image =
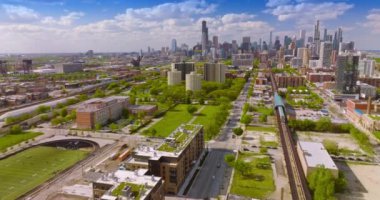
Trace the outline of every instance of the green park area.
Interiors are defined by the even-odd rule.
[[[87,152],[78,150],[67,150],[50,147],[34,147],[2,160],[0,160],[0,178],[1,182],[0,187],[0,200],[12,200],[17,198],[41,184],[84,158],[87,154]]]
[[[247,131],[251,131],[266,132],[276,132],[276,128],[275,127],[271,127],[267,126],[269,127],[254,126],[247,126]]]
[[[217,106],[205,106],[200,112],[197,116],[193,123],[194,124],[200,124],[204,126],[215,117],[215,116],[218,112],[220,108]]]
[[[166,137],[177,128],[177,127],[183,123],[186,123],[192,119],[193,115],[192,115],[187,111],[187,107],[188,105],[183,104],[179,104],[172,109],[167,112],[166,113],[161,120],[160,120],[151,127],[146,131],[143,134],[150,136],[159,137]]]
[[[270,161],[269,156],[250,153],[240,153],[237,161],[228,164],[233,166],[235,169],[231,190],[231,193],[234,194],[247,197],[261,199],[265,199],[269,195],[275,190],[275,185],[273,179],[273,175]]]
[[[5,136],[0,136],[0,152],[2,152],[6,150],[7,148],[18,144],[22,142],[27,141],[36,137],[40,135],[42,135],[42,133],[38,132],[33,132],[27,131],[29,132],[24,132],[13,134],[12,133],[4,135]]]

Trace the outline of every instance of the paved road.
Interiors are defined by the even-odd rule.
[[[190,189],[186,196],[192,198],[200,198],[215,197],[219,195],[221,190],[225,189],[229,186],[223,183],[225,183],[224,177],[228,176],[229,171],[224,161],[224,155],[228,153],[232,153],[232,151],[226,150],[218,150],[214,149],[209,152],[206,161],[205,159],[204,165],[201,169],[196,178],[196,180]]]
[[[237,140],[232,138],[232,129],[240,125],[240,119],[242,112],[243,106],[247,99],[247,92],[250,85],[251,78],[245,85],[242,91],[238,97],[233,103],[233,107],[230,115],[225,126],[223,128],[219,136],[215,141],[211,141],[207,144],[210,151],[199,173],[195,179],[189,191],[186,196],[190,198],[204,198],[215,197],[220,194],[225,195],[227,192],[229,181],[231,177],[231,168],[228,168],[224,162],[224,154],[231,153],[238,148]]]

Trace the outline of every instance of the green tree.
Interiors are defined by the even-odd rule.
[[[119,130],[119,126],[117,124],[113,123],[112,122],[109,126],[109,127],[113,133],[114,132],[115,132]]]
[[[237,160],[234,165],[235,169],[240,172],[243,176],[248,176],[246,175],[250,174],[250,172],[252,169],[253,168],[251,164],[242,160]]]
[[[332,126],[332,123],[330,118],[326,117],[323,117],[319,119],[316,123],[315,130],[321,132],[323,132],[331,130]]]
[[[68,113],[67,108],[63,108],[62,110],[61,108],[60,115],[61,117],[65,117]]]
[[[241,136],[243,133],[243,129],[239,127],[233,129],[233,133],[237,136]]]
[[[188,113],[192,115],[199,109],[195,106],[193,105],[188,105],[187,108]]]
[[[224,160],[229,166],[233,166],[233,162],[235,161],[235,156],[232,154],[226,154],[224,158]]]
[[[96,98],[102,98],[106,96],[104,91],[100,89],[97,89],[94,94],[93,97]]]
[[[21,129],[20,125],[15,125],[11,127],[10,130],[10,134],[18,134],[22,133],[22,127]]]
[[[334,155],[338,155],[339,151],[339,148],[337,142],[332,140],[326,139],[324,141],[323,139],[323,144],[325,148],[328,152],[329,153]]]
[[[98,131],[102,129],[102,125],[98,123],[96,123],[95,126],[95,130]]]
[[[311,172],[307,178],[309,185],[309,187],[313,194],[313,199],[316,200],[330,200],[335,199],[334,195],[335,191],[335,180],[330,170],[326,169],[324,166],[320,166]]]
[[[247,127],[250,123],[252,120],[252,116],[247,114],[244,114],[241,118],[240,122],[246,125],[244,126]]]

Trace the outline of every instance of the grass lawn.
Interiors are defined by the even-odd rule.
[[[24,133],[16,134],[9,134],[0,137],[0,152],[1,152],[12,146],[36,137],[40,135],[42,135],[42,133],[38,132],[22,132]]]
[[[373,132],[374,136],[379,139],[380,139],[380,131],[377,131]]]
[[[171,110],[167,111],[163,118],[151,127],[148,129],[150,130],[154,129],[158,132],[153,136],[160,137],[166,137],[178,127],[178,126],[191,120],[193,116],[192,115],[188,113],[187,108],[188,105],[184,104],[179,104]],[[150,131],[145,135],[152,136],[151,131]],[[196,107],[200,108],[199,106]]]
[[[52,147],[44,147],[35,147],[23,151],[15,155],[0,161],[0,178],[1,182],[0,187],[0,200],[12,200],[31,190],[54,176],[61,171],[73,165],[87,155],[87,152],[78,150],[65,150]]]
[[[208,105],[203,108],[200,113],[196,118],[193,123],[194,124],[200,124],[205,126],[208,123],[213,120],[213,119],[215,115],[218,111],[221,108],[218,106],[214,106]]]
[[[269,157],[259,155],[259,157],[256,155],[248,153],[240,153],[238,159],[244,161],[249,162],[252,168],[250,172],[250,176],[243,176],[239,171],[235,170],[231,189],[231,193],[234,194],[248,197],[253,198],[264,199],[276,189],[274,184],[273,177],[272,168],[264,169],[257,168],[257,163],[262,163],[270,166],[271,164]],[[255,176],[259,176],[263,180],[256,180]]]
[[[276,128],[274,127],[267,127],[251,126],[247,126],[247,130],[249,131],[253,131],[266,132],[276,132]]]

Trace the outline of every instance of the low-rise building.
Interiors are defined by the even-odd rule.
[[[186,178],[189,174],[191,170],[199,160],[204,150],[204,139],[203,126],[199,125],[186,124],[179,127],[165,139],[165,142],[160,145],[155,147],[145,146],[141,146],[136,148],[131,159],[127,163],[127,169],[136,169],[140,167],[148,169],[150,174],[162,177],[164,181],[164,186],[166,194],[177,194],[179,191]]]
[[[237,66],[252,66],[254,58],[254,55],[250,53],[245,53],[243,54],[233,54],[232,57],[232,65]]]
[[[92,183],[94,199],[105,200],[130,199],[151,200],[161,200],[165,199],[164,193],[163,182],[162,177],[146,175],[148,170],[140,169],[135,171],[123,170],[117,170],[115,173],[105,174],[100,178]]]
[[[326,82],[333,81],[333,79],[334,75],[329,73],[308,73],[307,75],[307,79],[308,81],[316,83],[317,82]]]
[[[82,72],[83,70],[83,65],[80,63],[62,63],[60,64],[56,64],[54,67],[57,73],[65,73]]]
[[[337,167],[325,148],[324,147],[322,143],[315,142],[311,142],[299,141],[297,144],[297,152],[299,156],[300,160],[305,176],[307,176],[317,168],[321,166],[323,166],[327,169],[331,171],[333,175],[337,178],[338,176],[338,172],[339,172]]]
[[[306,83],[306,81],[304,77],[302,76],[297,76],[282,74],[276,74],[275,77],[277,84],[279,88],[295,87],[304,86]]]
[[[128,108],[128,111],[132,114],[144,113],[146,115],[153,115],[158,109],[157,105],[128,105],[127,110]]]
[[[359,80],[361,82],[371,85],[375,87],[380,87],[380,78],[371,78],[363,77],[359,77],[358,81]]]
[[[94,128],[96,124],[105,125],[108,121],[117,119],[121,116],[123,108],[127,108],[129,101],[129,97],[121,96],[113,96],[102,99],[92,99],[92,100],[80,105],[77,109],[76,119],[77,127],[83,129],[90,129]]]

